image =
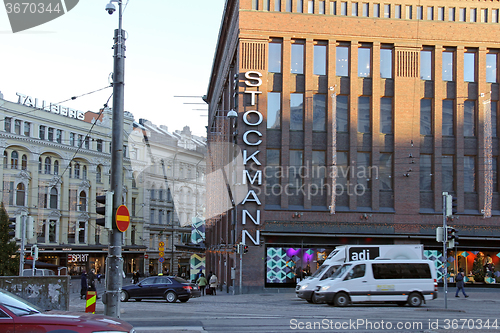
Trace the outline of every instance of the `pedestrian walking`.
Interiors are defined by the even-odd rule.
[[[96,277],[94,269],[91,269],[91,270],[88,275],[88,290],[91,291],[96,291],[96,287],[95,283]]]
[[[456,284],[457,288],[455,297],[460,297],[459,294],[460,289],[465,297],[465,298],[470,297],[465,293],[464,286],[464,272],[462,268],[460,268],[459,271],[458,275],[456,277]]]
[[[81,277],[81,299],[85,299],[87,290],[88,290],[87,277],[86,271],[83,271]]]
[[[200,273],[200,276],[196,282],[197,283],[200,290],[201,296],[204,296],[205,294],[205,287],[207,286],[208,282],[203,273]]]
[[[135,284],[139,283],[139,280],[140,274],[138,270],[137,271],[133,273],[133,284]]]
[[[216,295],[216,289],[218,284],[218,280],[216,275],[215,274],[211,275],[209,282],[210,286],[210,287],[213,291],[212,295]]]

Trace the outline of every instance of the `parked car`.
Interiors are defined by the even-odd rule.
[[[78,333],[108,332],[119,333],[135,333],[133,326],[122,320],[101,315],[97,315],[89,313],[81,313],[62,311],[49,311],[45,312],[34,305],[15,295],[0,288],[0,332],[30,333],[34,332],[41,333],[59,332]]]
[[[47,269],[41,269],[35,268],[35,276],[54,276],[56,275],[53,270]],[[23,272],[23,276],[33,276],[33,272],[32,269],[24,269]]]
[[[175,303],[178,299],[182,302],[187,302],[192,297],[200,297],[200,292],[196,284],[191,283],[179,277],[167,276],[158,276],[156,277],[151,277],[144,279],[137,284],[122,287],[121,297],[121,301],[125,302],[130,299],[134,299],[139,302],[143,299],[152,299],[156,298],[163,299],[170,303]]]

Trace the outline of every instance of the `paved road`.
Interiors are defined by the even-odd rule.
[[[470,298],[454,298],[455,288],[451,288],[448,297],[448,308],[444,309],[444,297],[441,289],[439,299],[427,303],[420,308],[400,307],[389,305],[358,305],[345,308],[338,308],[322,304],[311,304],[296,298],[294,293],[239,295],[235,296],[219,292],[217,296],[206,296],[190,300],[184,303],[169,304],[161,300],[144,300],[140,302],[131,301],[121,304],[121,318],[133,324],[139,333],[182,332],[275,332],[297,331],[318,332],[324,331],[335,332],[349,331],[354,332],[452,332],[474,332],[483,331],[500,332],[500,289],[468,288]],[[84,311],[85,301],[80,300],[75,293],[70,302],[71,311]],[[103,313],[104,305],[98,300],[97,305],[97,313]],[[484,328],[487,322],[490,329]]]

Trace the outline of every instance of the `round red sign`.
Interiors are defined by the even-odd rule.
[[[120,205],[122,206],[119,206],[116,212],[116,224],[117,228],[120,232],[124,232],[128,229],[130,222],[130,214],[128,208],[124,205]]]

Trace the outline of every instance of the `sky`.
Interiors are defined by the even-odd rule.
[[[187,125],[195,135],[206,136],[207,114],[207,108],[201,98],[207,91],[225,0],[122,0],[126,5],[123,15],[123,29],[127,31],[125,69],[125,110],[132,113],[136,121],[143,117],[158,125],[166,125],[170,131],[181,130]],[[94,93],[94,91],[109,86],[109,77],[113,69],[113,35],[118,26],[118,12],[110,15],[104,10],[109,0],[80,0],[76,7],[62,16],[44,24],[18,33],[12,33],[8,17],[4,6],[0,6],[0,91],[6,100],[17,102],[17,92],[49,102],[56,103],[79,110],[99,112],[112,93],[112,87]],[[194,98],[177,97],[173,96],[199,96]],[[66,101],[74,96],[81,96],[74,100]]]

